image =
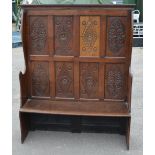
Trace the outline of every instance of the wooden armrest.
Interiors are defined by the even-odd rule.
[[[28,97],[28,93],[27,88],[28,90],[27,85],[28,87],[26,76],[27,78],[27,74],[25,73],[24,75],[21,71],[19,74],[20,88],[20,106],[21,108],[24,104],[24,102],[25,104]]]
[[[131,112],[131,102],[132,88],[132,82],[133,76],[131,72],[129,72],[128,83],[128,93],[127,100],[129,112]]]

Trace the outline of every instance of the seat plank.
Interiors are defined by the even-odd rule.
[[[59,101],[43,100],[31,99],[26,102],[23,107],[20,108],[20,112],[32,113],[49,114],[71,115],[92,116],[110,116],[123,117],[130,116],[130,114],[126,105],[125,102],[103,102],[96,101],[88,102],[76,101],[78,102],[68,101]]]

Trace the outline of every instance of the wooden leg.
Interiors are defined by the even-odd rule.
[[[23,144],[24,141],[28,134],[29,128],[29,114],[25,113],[19,112],[20,123],[21,133],[21,143]]]
[[[130,139],[130,127],[131,121],[131,117],[127,118],[127,119],[126,123],[127,121],[126,126],[126,140],[127,148],[129,151]]]

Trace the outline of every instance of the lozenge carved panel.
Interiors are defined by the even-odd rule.
[[[98,63],[80,63],[80,97],[83,98],[97,98],[98,96],[98,77],[99,79],[98,75],[99,71]]]
[[[105,84],[105,98],[108,99],[125,99],[126,83],[125,69],[125,65],[123,64],[108,64],[106,65]]]
[[[80,19],[80,55],[83,56],[99,56],[99,52],[100,48],[99,49],[100,43],[100,17],[98,16],[81,16]]]
[[[55,67],[56,65],[56,96],[59,97],[67,97],[65,98],[70,97],[68,98],[73,97],[74,93],[73,88],[73,63],[71,62],[56,62]]]
[[[55,35],[55,54],[60,55],[74,55],[73,50],[73,17],[71,16],[55,16],[54,19]]]
[[[46,97],[50,96],[49,77],[49,63],[47,62],[32,62],[32,72],[31,76],[32,76],[31,82],[32,86],[32,96],[41,96]]]
[[[48,54],[47,50],[48,52],[48,29],[47,24],[48,26],[47,22],[48,24],[47,16],[37,17],[33,16],[31,17],[30,17],[29,36],[30,40],[29,38],[30,52],[32,54],[42,55],[46,55]]]
[[[108,17],[108,25],[107,29],[108,27],[107,36],[107,55],[110,56],[125,56],[126,48],[125,50],[126,44],[125,46],[126,42],[127,35],[126,32],[126,19],[127,21],[126,17]]]

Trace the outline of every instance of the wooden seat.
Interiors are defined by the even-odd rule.
[[[28,100],[24,106],[20,109],[20,112],[32,113],[51,114],[71,115],[92,116],[115,116],[121,117],[130,116],[130,114],[126,105],[124,102],[92,102],[84,102],[66,101],[56,101],[44,100],[30,99],[32,100]]]

